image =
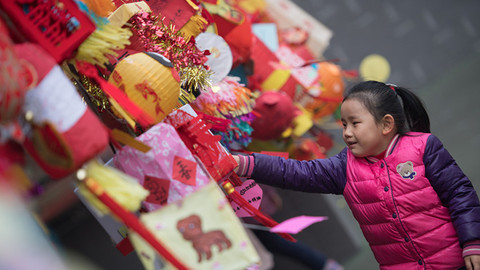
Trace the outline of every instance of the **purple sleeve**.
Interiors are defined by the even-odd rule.
[[[431,134],[427,141],[424,155],[425,173],[432,186],[437,193],[444,206],[448,208],[462,246],[467,242],[476,240],[480,240],[480,202],[475,190],[471,182],[463,172],[438,138]]]
[[[314,193],[325,193],[342,194],[346,183],[346,173],[347,155],[346,148],[337,155],[327,159],[319,159],[308,161],[300,161],[292,159],[285,159],[280,157],[258,154],[253,154],[254,158],[254,166],[251,178],[257,182],[281,188]]]

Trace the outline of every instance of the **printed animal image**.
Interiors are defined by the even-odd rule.
[[[184,239],[192,242],[192,246],[196,251],[198,255],[198,262],[201,262],[204,256],[206,260],[210,260],[212,256],[212,246],[216,245],[220,253],[223,250],[231,247],[231,242],[225,235],[222,230],[215,230],[207,232],[203,232],[201,225],[201,218],[197,215],[191,215],[177,222],[177,230],[182,234]]]
[[[406,178],[413,180],[416,173],[413,168],[413,163],[410,161],[406,161],[408,162],[398,164],[396,170],[397,168],[397,172],[403,177],[401,178],[408,179]]]

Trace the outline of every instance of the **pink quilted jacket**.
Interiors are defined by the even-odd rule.
[[[457,235],[447,208],[443,206],[437,194],[425,176],[425,168],[422,159],[428,135],[403,137],[395,147],[395,154],[386,156],[383,160],[374,163],[369,160],[356,158],[348,150],[347,181],[344,192],[344,196],[360,226],[381,268],[386,270],[395,269],[457,269],[464,265],[462,257],[462,252]],[[433,242],[425,239],[438,239]]]

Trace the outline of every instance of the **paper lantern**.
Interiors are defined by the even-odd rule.
[[[339,66],[329,62],[322,62],[318,64],[319,83],[319,87],[313,87],[307,90],[307,92],[302,97],[297,99],[300,104],[304,106],[307,111],[311,113],[313,119],[318,119],[325,116],[333,114],[334,112],[340,104],[343,98],[343,94],[345,86],[343,81],[341,68]]]
[[[105,150],[109,140],[109,132],[84,102],[72,83],[52,57],[40,45],[29,43],[15,44],[15,50],[19,58],[26,60],[35,68],[39,82],[37,86],[26,93],[23,111],[28,117],[30,131],[26,135],[23,145],[26,150],[44,171],[53,179],[59,179],[66,176],[79,168],[86,162]]]
[[[261,94],[261,96],[256,100],[256,104],[254,108],[254,112],[259,115],[252,123],[251,126],[254,130],[251,136],[256,139],[263,140],[271,140],[281,136],[282,132],[291,126],[297,110],[289,96],[283,92],[269,91]]]
[[[131,100],[153,118],[155,123],[159,122],[174,109],[180,93],[179,77],[171,62],[160,54],[150,52],[148,53],[139,53],[131,55],[118,62],[108,81],[124,91]]]

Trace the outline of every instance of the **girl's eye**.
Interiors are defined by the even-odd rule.
[[[355,126],[356,125],[360,123],[361,122],[353,122],[352,124]]]

